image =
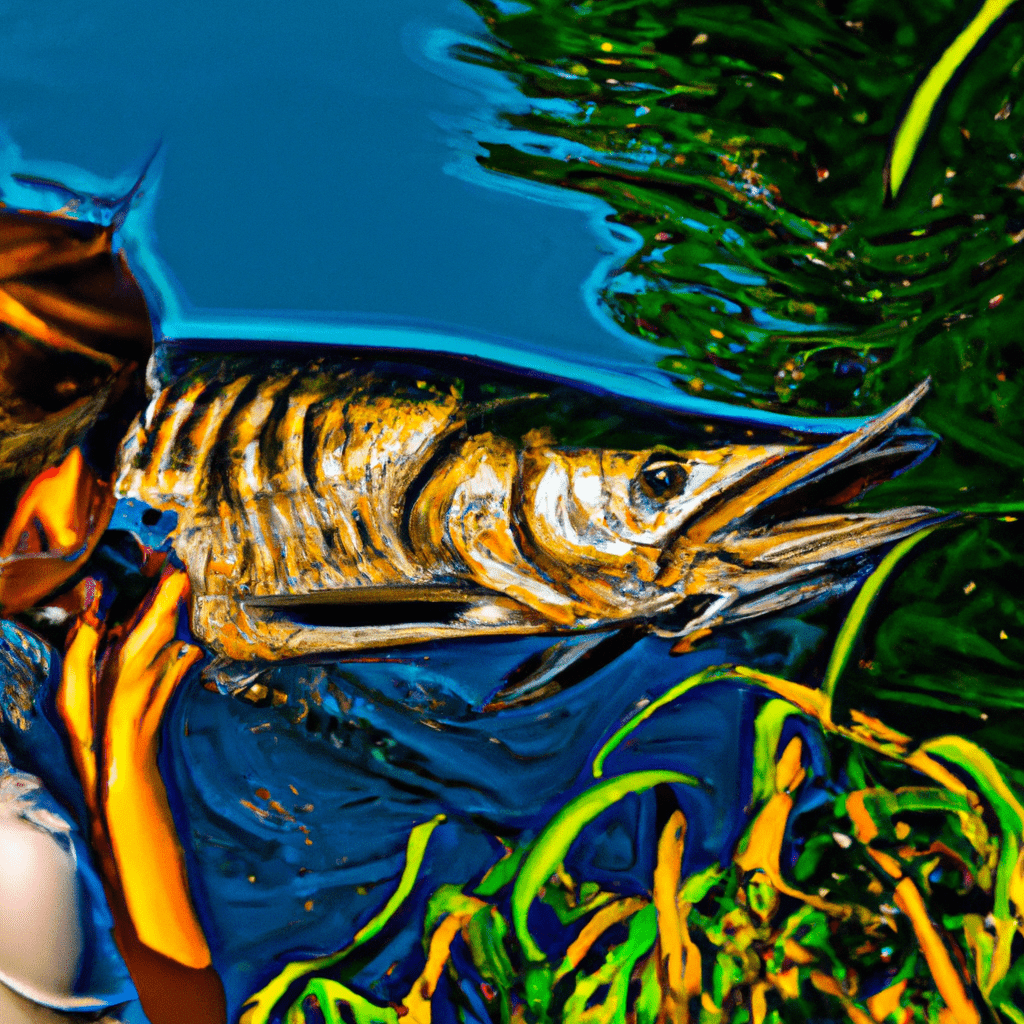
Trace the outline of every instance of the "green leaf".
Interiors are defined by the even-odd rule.
[[[953,76],[968,58],[995,21],[1010,7],[1014,0],[986,0],[976,15],[945,51],[915,92],[907,111],[896,132],[888,169],[888,183],[892,196],[898,195],[940,97]]]
[[[474,890],[475,894],[482,897],[491,896],[495,894],[513,879],[521,861],[526,852],[526,846],[519,846],[506,855],[487,871],[479,885]]]
[[[527,921],[529,911],[540,889],[558,868],[572,844],[586,825],[609,807],[629,794],[643,792],[661,784],[696,786],[699,782],[692,777],[678,772],[663,770],[654,770],[630,773],[602,781],[571,801],[554,816],[533,844],[516,881],[511,900],[513,926],[525,956],[533,962],[544,962],[544,955],[529,933]]]
[[[662,994],[658,974],[656,957],[652,956],[645,963],[640,980],[641,988],[635,1003],[636,1018],[637,1024],[655,1024],[660,1009]]]
[[[510,990],[516,976],[504,944],[508,931],[508,925],[495,907],[489,907],[480,910],[471,918],[466,928],[469,948],[475,965],[485,979],[491,982],[502,992]]]
[[[795,715],[800,718],[800,711],[789,702],[781,699],[773,699],[766,702],[756,716],[754,728],[755,737],[753,761],[753,780],[752,805],[769,799],[775,792],[776,765],[779,753],[778,748],[783,727],[788,718]]]
[[[603,964],[590,975],[579,974],[574,989],[566,1002],[562,1018],[563,1024],[625,1024],[629,984],[636,962],[651,949],[657,937],[657,913],[653,904],[649,904],[632,917],[626,941],[608,951]],[[609,989],[603,1000],[595,1005],[591,1001],[596,993],[605,986]]]
[[[997,464],[1024,470],[1024,447],[991,424],[957,411],[935,404],[928,411],[929,425],[963,447]]]
[[[899,542],[885,557],[864,583],[839,632],[824,675],[823,690],[830,699],[834,696],[837,683],[851,656],[854,646],[866,619],[883,585],[906,553],[932,533],[937,527],[931,527],[922,530]]]
[[[399,1018],[394,1007],[376,1004],[336,981],[323,978],[315,978],[310,981],[290,1012],[301,1011],[302,1003],[309,997],[315,997],[326,1024],[398,1024]],[[303,1012],[300,1024],[305,1024],[306,1016]]]
[[[416,826],[411,830],[406,850],[406,862],[395,891],[381,910],[357,932],[349,944],[336,953],[311,960],[290,963],[266,985],[247,1000],[240,1018],[240,1024],[267,1024],[274,1008],[293,983],[305,975],[320,971],[339,963],[355,949],[379,933],[403,903],[412,890],[425,854],[428,841],[435,828],[445,820],[445,815],[439,814],[429,821]]]
[[[593,776],[599,779],[602,775],[605,761],[610,753],[619,746],[630,733],[659,710],[695,688],[726,675],[728,671],[714,667],[690,677],[673,687],[660,697],[646,706],[619,728],[615,733],[600,749],[593,762]]]

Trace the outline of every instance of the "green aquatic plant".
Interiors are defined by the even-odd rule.
[[[986,0],[979,11],[943,53],[940,59],[930,70],[914,94],[907,111],[895,133],[892,151],[886,168],[887,188],[892,196],[898,195],[942,94],[955,74],[960,70],[998,19],[1004,15],[1014,0]]]
[[[425,855],[428,841],[435,828],[445,819],[442,814],[417,826],[410,833],[406,851],[406,862],[397,887],[382,909],[353,936],[352,940],[338,952],[312,960],[291,963],[265,986],[247,1001],[241,1018],[242,1024],[262,1024],[269,1019],[273,1009],[294,982],[308,975],[313,975],[301,999],[308,995],[325,996],[333,992],[359,1007],[359,1013],[371,1013],[369,1002],[330,979],[317,979],[316,974],[341,962],[360,946],[372,939],[381,931],[407,899],[415,883]],[[378,1020],[371,1015],[358,1017],[359,1024]]]
[[[1020,865],[1021,805],[982,749],[954,737],[908,755],[895,753],[896,736],[877,723],[860,723],[858,740],[831,744],[832,754],[847,758],[835,775],[863,785],[834,794],[811,815],[795,812],[802,787],[813,779],[797,737],[758,768],[774,774],[774,792],[763,799],[729,864],[712,866],[684,879],[680,874],[686,823],[680,810],[673,813],[662,831],[652,892],[636,897],[604,892],[554,866],[538,893],[549,908],[578,908],[581,926],[560,952],[538,958],[509,923],[498,890],[492,902],[451,886],[435,895],[426,923],[427,966],[406,998],[397,1006],[381,1006],[330,978],[312,977],[284,1018],[301,1024],[315,1020],[313,1005],[326,1021],[393,1022],[404,1016],[423,1024],[430,1020],[430,1000],[443,970],[476,988],[493,1021],[645,1021],[685,1019],[745,1021],[829,1019],[977,1022],[984,1002],[999,1019],[1016,1021],[1022,971],[1010,951],[1022,905]],[[790,828],[804,833],[802,849],[790,868],[782,866],[784,838]],[[994,809],[1000,825],[994,834],[985,822]],[[466,957],[452,959],[459,944],[473,966],[466,976]],[[887,765],[870,757],[888,746]],[[579,833],[570,832],[559,839],[566,848]],[[958,772],[967,772],[975,788],[962,784]]]
[[[533,182],[601,200],[608,238],[619,247],[605,277],[594,282],[594,301],[622,330],[657,347],[661,364],[688,393],[793,413],[872,413],[930,374],[934,388],[918,415],[943,441],[934,456],[855,502],[864,511],[918,502],[979,517],[925,544],[923,556],[875,597],[872,616],[880,625],[848,652],[839,701],[921,735],[967,734],[1017,770],[1024,770],[1019,737],[1024,718],[1024,604],[1016,572],[1024,554],[1024,348],[1018,314],[1024,282],[1024,6],[1003,1],[917,0],[896,7],[881,0],[812,0],[720,6],[645,0],[526,0],[512,5],[470,0],[488,31],[452,49],[453,58],[492,69],[512,84],[525,102],[472,124],[481,171],[490,182]]]
[[[517,937],[528,959],[536,961],[544,959],[543,954],[530,935],[527,922],[530,905],[543,887],[545,881],[558,867],[584,826],[627,794],[643,792],[658,785],[670,783],[696,785],[698,780],[680,773],[668,771],[642,771],[615,777],[598,784],[570,802],[555,815],[532,846],[518,873],[511,899],[513,921]]]
[[[1015,945],[1024,908],[1024,807],[1013,779],[983,748],[957,735],[919,742],[858,711],[837,722],[831,693],[741,667],[721,666],[689,678],[626,722],[595,757],[593,775],[636,726],[700,687],[724,680],[742,681],[764,697],[756,719],[751,753],[755,783],[746,831],[724,859],[683,875],[687,822],[681,808],[666,813],[658,841],[651,890],[623,895],[569,874],[562,862],[589,822],[625,795],[666,783],[694,784],[673,772],[641,772],[600,779],[557,813],[535,840],[515,846],[476,884],[443,886],[431,897],[424,922],[424,968],[400,1004],[379,1004],[330,976],[341,956],[292,965],[264,989],[247,1024],[283,1020],[290,1024],[397,1024],[398,1019],[430,1024],[432,999],[445,972],[458,1019],[506,1024],[658,1024],[669,1021],[757,1024],[813,1020],[966,1023],[989,1019],[1017,1023],[1024,1019],[1024,961]],[[867,618],[871,600],[912,546],[906,543],[879,567],[846,619],[828,669],[834,690]],[[563,940],[540,949],[527,924],[535,902],[561,922]],[[389,909],[408,895],[409,866]],[[813,744],[824,744],[825,761],[812,755]]]
[[[489,181],[526,180],[595,197],[607,204],[607,230],[633,246],[596,285],[598,304],[622,329],[665,350],[660,364],[695,394],[780,410],[814,413],[875,412],[929,373],[936,387],[923,419],[947,439],[946,450],[914,476],[934,504],[963,509],[999,504],[1006,512],[1024,507],[1024,407],[1017,401],[1022,354],[1015,312],[1021,293],[1022,185],[1024,23],[1015,4],[913,3],[896,10],[880,0],[819,4],[812,0],[727,7],[631,0],[502,5],[473,0],[490,37],[454,48],[453,57],[497,70],[524,96],[527,109],[495,112],[495,122],[472,127]],[[915,171],[902,177],[898,203],[887,203],[883,179],[890,157]],[[928,68],[946,80],[955,57],[956,83],[935,92]]]

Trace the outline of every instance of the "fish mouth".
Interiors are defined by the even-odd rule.
[[[934,448],[938,440],[934,434],[916,427],[898,425],[931,389],[929,377],[899,402],[855,431],[842,436],[827,445],[795,454],[780,465],[776,462],[757,466],[735,482],[719,501],[686,524],[682,535],[692,544],[712,543],[726,534],[770,519],[776,521],[813,508],[820,509],[846,503],[870,487],[902,473],[925,458]]]
[[[925,506],[903,507],[876,513],[829,511],[854,499],[870,487],[908,470],[930,454],[939,440],[934,434],[911,425],[899,425],[930,389],[927,379],[902,400],[858,429],[820,448],[795,452],[787,461],[755,467],[714,504],[686,523],[667,557],[659,582],[684,581],[695,565],[704,584],[698,592],[685,592],[673,607],[655,619],[655,631],[666,636],[685,636],[699,629],[762,615],[818,599],[837,596],[857,586],[872,566],[873,551],[956,516]]]

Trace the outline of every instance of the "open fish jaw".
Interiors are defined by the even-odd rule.
[[[877,513],[808,513],[848,501],[869,486],[902,472],[928,455],[936,443],[934,436],[914,428],[896,428],[899,422],[928,391],[927,380],[898,403],[857,430],[822,447],[791,455],[781,466],[753,471],[751,486],[741,486],[683,529],[665,560],[659,582],[672,585],[682,594],[678,605],[655,626],[660,634],[679,636],[815,600],[838,596],[858,583],[875,550],[951,517],[924,506],[900,508]]]
[[[373,375],[323,369],[321,363],[261,375],[224,362],[195,372],[157,395],[122,448],[116,494],[178,513],[172,542],[192,581],[192,629],[210,649],[234,659],[271,659],[423,642],[447,637],[599,630],[646,622],[673,636],[835,592],[844,585],[840,566],[856,568],[872,550],[936,520],[931,509],[908,509],[874,515],[812,514],[924,456],[934,439],[895,427],[925,391],[926,385],[859,430],[825,445],[724,445],[704,451],[565,448],[534,430],[519,444],[490,433],[470,434],[465,425],[473,412],[455,393],[422,381],[382,391]]]
[[[660,635],[682,637],[704,629],[783,610],[804,603],[839,596],[856,586],[872,564],[874,551],[951,517],[927,507],[909,507],[878,513],[809,516],[750,531],[735,531],[700,549],[686,575],[688,591],[683,600],[660,620],[655,619],[655,629]]]

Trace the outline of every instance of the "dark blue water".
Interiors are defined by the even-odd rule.
[[[79,194],[121,196],[146,170],[140,197],[122,238],[167,338],[298,340],[443,349],[498,358],[579,379],[570,362],[617,361],[599,386],[630,395],[654,388],[662,400],[698,411],[712,408],[652,369],[666,351],[624,332],[602,306],[602,288],[643,241],[601,199],[482,168],[480,138],[499,144],[510,131],[500,114],[525,109],[523,97],[498,73],[451,58],[453,43],[486,37],[485,26],[463,4],[426,0],[319,2],[296,8],[281,3],[131,4],[123,0],[39,5],[13,0],[0,7],[5,43],[0,74],[0,198],[10,205],[55,210]],[[706,663],[755,660],[756,637],[732,635],[728,643],[670,660],[661,642],[646,641],[580,687],[521,713],[487,717],[479,707],[507,666],[531,654],[537,641],[513,642],[514,653],[445,648],[380,664],[338,663],[327,670],[347,706],[328,693],[318,724],[209,693],[195,674],[183,688],[165,725],[163,763],[204,923],[233,1009],[283,961],[337,949],[379,908],[399,872],[408,828],[442,810],[450,818],[432,848],[418,910],[430,887],[480,874],[499,853],[493,835],[536,832],[566,798],[590,783],[588,759],[641,698],[652,699]],[[732,849],[751,786],[736,750],[748,749],[755,701],[736,688],[723,687],[679,706],[638,732],[635,747],[621,750],[615,771],[668,766],[699,775],[705,786],[680,795],[693,827],[686,871],[706,864]],[[595,826],[574,864],[622,893],[645,891],[650,872],[652,797]],[[290,785],[319,807],[306,835],[291,821],[256,818],[240,804],[265,786],[277,797]],[[419,943],[412,921],[365,971],[366,985]],[[274,670],[283,690],[313,693],[322,677],[304,667]],[[717,262],[700,266],[737,286],[760,284]],[[795,321],[760,321],[750,313],[758,330],[797,331]],[[631,293],[625,272],[618,278],[619,298]],[[32,769],[45,766],[46,733]],[[822,635],[807,644],[821,654]]]

